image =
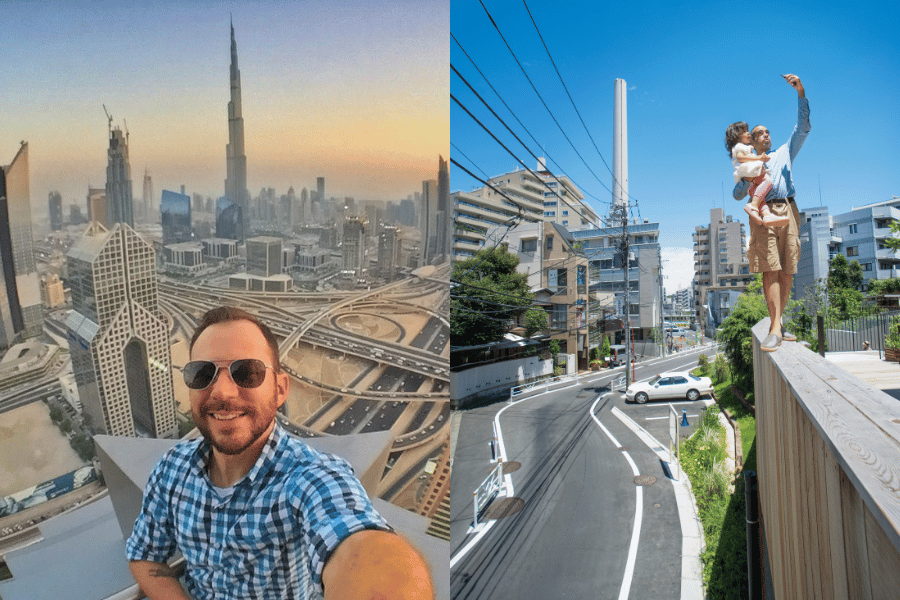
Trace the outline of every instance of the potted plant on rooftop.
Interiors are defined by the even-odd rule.
[[[891,319],[889,327],[888,333],[885,337],[885,360],[893,362],[900,362],[900,316],[896,316]]]

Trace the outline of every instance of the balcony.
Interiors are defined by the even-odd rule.
[[[773,585],[775,598],[894,598],[900,583],[900,425],[896,400],[797,343],[785,343],[775,352],[762,352],[759,346],[769,329],[769,318],[753,327],[753,337],[760,514],[769,561],[764,578]]]
[[[884,248],[882,249],[876,249],[875,254],[877,259],[882,260],[889,260],[887,261],[895,260],[900,263],[900,252],[896,252],[892,249],[888,248]]]

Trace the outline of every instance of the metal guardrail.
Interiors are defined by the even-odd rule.
[[[577,373],[570,375],[556,376],[540,380],[519,386],[516,386],[510,389],[510,400],[525,393],[541,388],[545,391],[549,391],[549,386],[558,383],[567,382],[571,380],[579,383],[579,374]]]
[[[626,383],[625,379],[626,379],[624,375],[616,379],[611,382],[610,387],[611,391],[615,391],[619,388],[624,388]]]
[[[505,484],[503,476],[503,461],[500,461],[482,484],[473,492],[474,514],[474,524],[476,527],[479,523],[479,518],[487,505],[505,489]]]

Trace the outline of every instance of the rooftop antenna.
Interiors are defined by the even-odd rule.
[[[126,137],[126,143],[128,143],[129,137],[129,132],[127,126],[127,119],[126,121],[123,117],[123,123],[125,131]]]
[[[104,104],[103,103],[103,107],[107,117],[108,121],[108,129],[111,134],[111,124],[113,120],[113,118],[110,114]]]

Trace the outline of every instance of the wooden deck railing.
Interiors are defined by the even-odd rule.
[[[760,509],[771,569],[764,574],[771,580],[777,600],[800,599],[900,599],[900,403],[799,344],[786,342],[774,353],[760,351],[760,343],[769,330],[768,318],[753,328],[753,341]]]

